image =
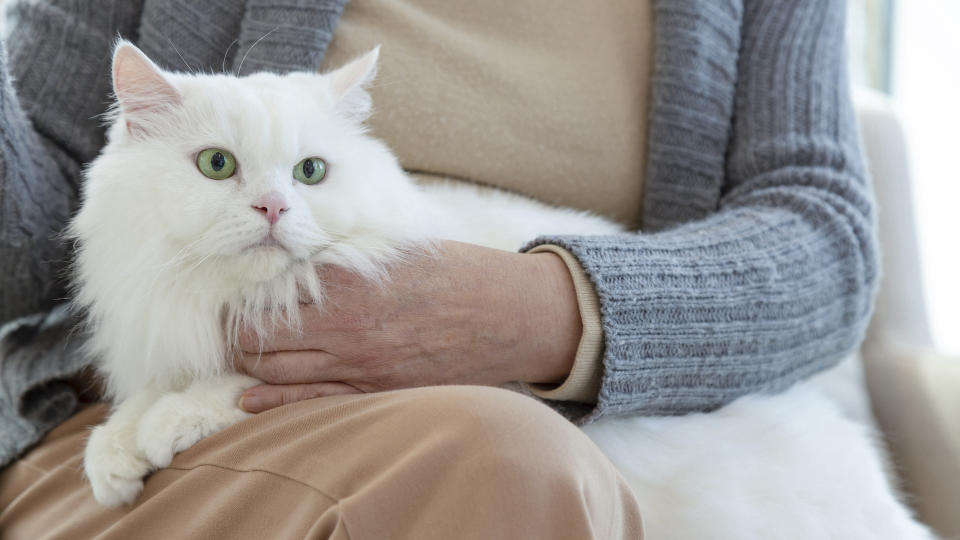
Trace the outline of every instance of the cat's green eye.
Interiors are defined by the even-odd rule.
[[[296,165],[293,170],[293,175],[295,179],[302,183],[309,185],[313,185],[322,181],[326,173],[326,164],[323,159],[316,157],[311,157],[303,160]]]
[[[197,166],[201,173],[210,178],[216,180],[222,180],[231,177],[234,173],[236,169],[236,161],[233,155],[229,152],[225,150],[216,148],[208,148],[200,152],[197,157]]]

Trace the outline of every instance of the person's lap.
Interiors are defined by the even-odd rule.
[[[150,475],[138,500],[130,508],[104,509],[95,502],[82,474],[82,454],[88,428],[104,419],[105,405],[88,406],[48,435],[43,442],[0,474],[0,529],[6,538],[150,538],[155,537],[240,538],[619,538],[640,538],[638,507],[623,479],[587,437],[553,411],[531,399],[505,390],[481,387],[432,387],[374,394],[329,397],[301,402],[265,412],[210,437],[177,456],[171,466]]]

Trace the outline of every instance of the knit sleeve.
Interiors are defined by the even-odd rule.
[[[58,381],[78,369],[82,357],[66,344],[71,325],[63,305],[51,312],[46,311],[65,298],[64,274],[69,258],[68,247],[58,236],[74,209],[82,163],[94,157],[104,139],[99,116],[108,99],[110,48],[119,30],[134,28],[139,17],[139,1],[98,3],[64,0],[45,2],[19,2],[13,10],[14,25],[8,40],[10,55],[0,42],[0,442],[0,466],[72,412],[76,397],[71,389]]]
[[[319,67],[346,0],[247,0],[243,2],[197,2],[189,0],[169,0],[162,2],[149,2],[145,5],[138,44],[147,55],[161,66],[171,70],[211,72],[224,71],[244,75],[260,71],[283,73],[295,70],[315,70]]]
[[[110,48],[118,30],[139,18],[135,2],[120,2],[94,10],[88,2],[20,2],[13,12],[15,24],[7,41],[10,47],[9,59],[0,45],[0,221],[0,323],[49,308],[57,300],[65,297],[63,277],[68,258],[67,246],[57,237],[75,207],[81,164],[95,156],[103,142],[102,114],[109,94],[109,74]]]
[[[694,220],[688,216],[653,233],[597,237],[562,236],[537,238],[526,248],[545,243],[557,244],[575,254],[595,285],[601,304],[605,344],[604,373],[596,407],[555,404],[579,422],[609,414],[638,413],[662,416],[715,409],[745,394],[779,391],[835,363],[859,345],[870,315],[878,274],[872,198],[862,159],[847,83],[844,46],[844,3],[840,0],[787,1],[747,0],[736,21],[705,11],[701,2],[658,2],[658,16],[684,18],[657,37],[658,45],[669,42],[674,47],[657,55],[674,55],[675,63],[658,56],[659,89],[651,116],[661,127],[651,131],[650,154],[658,163],[647,175],[677,175],[659,183],[653,215],[668,215],[675,208],[683,208],[705,190],[684,183],[686,171],[709,167],[711,158],[720,163],[719,204]],[[697,107],[723,109],[727,86],[732,97],[727,119],[697,112]],[[689,52],[698,46],[717,55],[697,57]],[[739,23],[739,45],[728,29]]]
[[[63,294],[64,289],[57,277],[64,267],[62,261],[66,258],[63,246],[54,239],[58,229],[68,219],[73,193],[73,184],[64,178],[58,163],[46,149],[25,114],[14,90],[6,66],[7,57],[0,43],[0,158],[0,323],[51,307],[55,298]]]

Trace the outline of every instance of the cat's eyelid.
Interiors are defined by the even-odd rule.
[[[198,155],[202,152],[209,149],[215,149],[231,153],[231,154],[235,155],[235,153],[226,146],[217,144],[208,144],[204,145],[196,146],[196,150],[191,153],[194,157]]]
[[[318,159],[324,162],[324,164],[328,171],[331,167],[335,167],[336,163],[330,159],[329,159],[322,153],[314,153],[310,154],[301,154],[301,157],[296,161],[295,161],[293,166],[295,166],[307,159]]]

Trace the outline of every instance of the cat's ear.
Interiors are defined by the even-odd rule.
[[[366,88],[376,75],[380,47],[378,46],[367,53],[353,60],[340,68],[326,74],[337,109],[352,117],[362,120],[366,119],[370,112],[372,106],[372,102]]]
[[[133,133],[145,131],[152,117],[180,104],[181,100],[180,94],[167,78],[161,69],[157,66],[133,44],[125,40],[120,40],[115,47],[112,66],[113,86],[119,108],[123,115],[129,130]]]

